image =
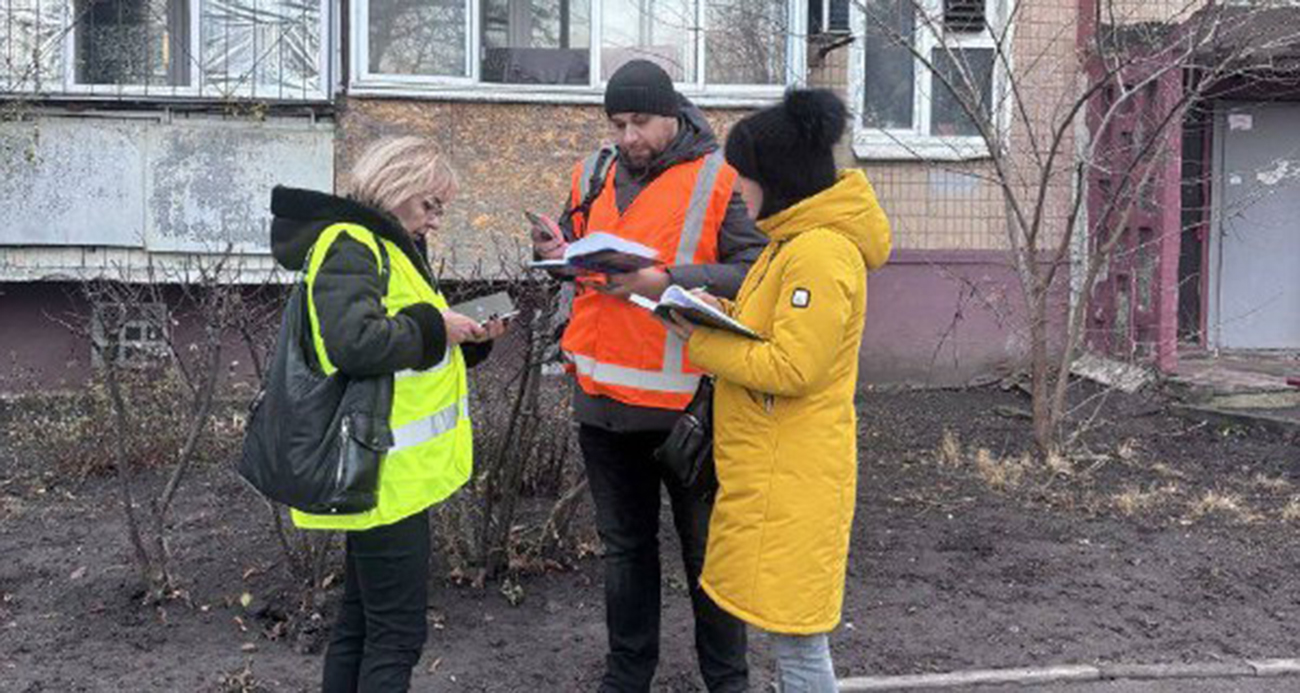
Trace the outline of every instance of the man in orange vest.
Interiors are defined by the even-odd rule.
[[[604,545],[606,614],[609,648],[601,691],[647,691],[655,674],[659,650],[661,574],[658,538],[661,484],[667,488],[684,561],[695,618],[695,641],[702,676],[710,691],[744,691],[748,684],[745,625],[717,607],[699,588],[713,494],[685,488],[664,474],[653,455],[697,388],[700,373],[686,359],[684,343],[649,312],[626,300],[633,292],[656,300],[671,283],[732,298],[767,240],[753,224],[735,186],[736,177],[699,109],[675,91],[670,76],[654,63],[639,59],[622,66],[609,80],[603,103],[617,144],[594,153],[574,168],[570,197],[560,224],[569,240],[600,230],[656,248],[661,265],[634,273],[608,276],[603,282],[578,278],[571,318],[560,345],[578,382],[574,403],[580,441],[596,511],[597,529]],[[544,259],[562,256],[566,240],[534,234],[535,252]]]

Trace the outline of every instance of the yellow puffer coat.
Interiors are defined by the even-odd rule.
[[[715,455],[720,488],[711,521],[702,587],[723,609],[752,624],[778,633],[809,634],[831,631],[840,620],[857,475],[855,395],[859,353],[866,312],[866,273],[884,264],[890,252],[889,224],[863,172],[843,171],[833,187],[759,223],[772,242],[753,265],[729,313],[767,338],[762,343],[716,330],[698,329],[689,342],[690,361],[718,378],[715,394]]]

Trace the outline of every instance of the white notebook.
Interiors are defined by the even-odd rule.
[[[533,262],[530,267],[537,269],[575,269],[590,272],[613,274],[634,272],[654,265],[658,255],[657,250],[606,232],[595,232],[568,245],[563,259],[545,260]]]
[[[676,310],[684,319],[695,324],[731,332],[751,339],[762,340],[761,336],[756,332],[706,303],[687,290],[677,285],[673,285],[666,289],[658,302],[636,294],[631,295],[629,300],[635,304],[652,312],[663,320],[671,321],[670,310]]]

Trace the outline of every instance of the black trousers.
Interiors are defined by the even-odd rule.
[[[348,532],[346,538],[346,566],[344,596],[325,659],[322,690],[326,693],[399,693],[409,690],[412,669],[418,662],[426,639],[430,536],[427,512],[421,512],[393,524],[359,532]]]
[[[662,484],[668,489],[676,531],[680,539],[695,619],[695,642],[702,677],[710,691],[731,693],[748,689],[745,624],[721,609],[699,587],[713,498],[687,489],[664,475],[652,453],[665,439],[666,432],[617,433],[583,425],[578,434],[596,510],[597,529],[605,548],[604,563],[606,614],[609,649],[601,692],[648,692],[658,663],[661,598],[661,572],[658,535]]]

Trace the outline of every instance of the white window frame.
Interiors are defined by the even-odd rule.
[[[351,4],[351,44],[349,93],[354,95],[392,96],[457,100],[601,104],[606,83],[601,74],[604,14],[603,0],[591,0],[589,50],[589,83],[585,85],[546,85],[481,82],[481,0],[464,0],[468,12],[466,45],[467,77],[375,74],[369,70],[369,0],[355,0]],[[705,0],[692,0],[695,4],[697,27],[693,46],[697,67],[694,82],[677,82],[677,90],[702,106],[727,107],[756,107],[768,105],[779,99],[788,86],[803,85],[807,70],[807,48],[802,38],[807,32],[807,0],[786,0],[790,20],[786,40],[786,81],[778,85],[750,85],[708,84],[706,74],[707,42],[703,38],[706,19]]]
[[[919,160],[958,161],[990,158],[991,154],[982,136],[947,136],[930,134],[934,77],[921,60],[914,58],[913,123],[912,128],[898,129],[867,126],[863,120],[865,108],[865,33],[868,20],[860,2],[852,2],[851,19],[856,38],[850,51],[849,88],[853,126],[853,145],[855,156],[865,160]],[[1008,9],[1014,0],[985,0],[986,29],[980,33],[955,34],[946,38],[947,45],[952,49],[981,48],[995,50],[990,99],[992,103],[992,123],[999,142],[1005,142],[1008,122],[1005,94],[1009,56],[997,56],[997,44],[990,27],[1001,24],[1004,17],[1013,16]],[[917,17],[914,39],[918,54],[928,56],[945,42],[935,33],[943,28],[943,0],[920,0],[917,4],[921,5],[930,18]],[[1003,41],[1003,51],[1008,53],[1013,43],[1012,26],[1008,26]]]
[[[185,100],[198,99],[208,100],[245,99],[298,103],[327,101],[331,98],[333,77],[331,54],[333,50],[331,24],[336,4],[335,0],[318,0],[320,5],[318,17],[319,47],[316,64],[319,73],[318,88],[305,91],[297,90],[282,96],[277,89],[251,84],[228,91],[206,84],[204,80],[201,26],[205,0],[189,0],[189,46],[191,84],[184,86],[129,84],[86,84],[78,82],[76,76],[76,58],[79,33],[73,23],[75,19],[75,0],[65,0],[61,43],[62,65],[59,81],[46,81],[39,92],[32,83],[13,89],[7,93],[38,94],[43,97],[98,100],[103,99]]]

